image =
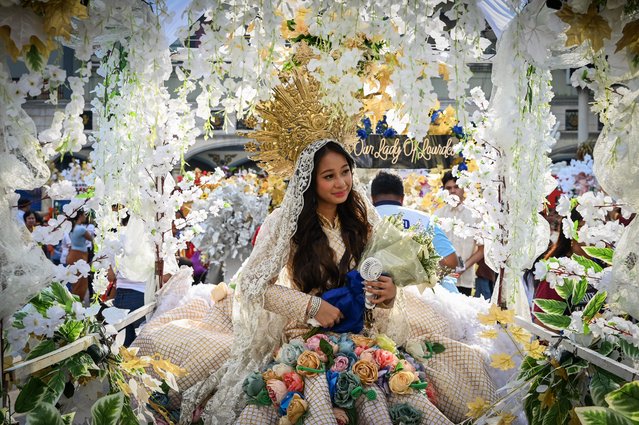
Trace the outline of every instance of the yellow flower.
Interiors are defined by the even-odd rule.
[[[401,371],[392,375],[389,381],[389,386],[391,391],[396,394],[410,394],[414,391],[409,385],[415,380],[415,376],[412,372],[406,371]]]
[[[540,344],[538,340],[536,340],[531,343],[525,343],[524,348],[527,352],[527,354],[535,359],[541,359],[545,358],[544,353],[546,349],[546,346]]]
[[[530,340],[531,336],[529,332],[522,328],[518,326],[512,326],[508,328],[508,330],[511,334],[513,338],[514,339],[521,344],[526,344],[530,342]]]
[[[492,367],[502,370],[506,370],[513,369],[515,365],[511,355],[504,353],[498,353],[500,354],[495,354],[491,356],[492,361],[491,364]]]
[[[499,314],[501,310],[496,304],[491,304],[490,308],[487,314],[478,314],[478,319],[481,324],[486,325],[494,325],[497,323]]]
[[[500,417],[498,424],[499,425],[511,425],[516,418],[516,417],[509,412],[503,412],[499,415]]]
[[[486,330],[481,332],[479,336],[482,338],[493,339],[495,339],[497,336],[498,335],[497,330],[493,329],[489,329],[491,330]]]
[[[514,318],[515,314],[514,310],[500,310],[498,314],[498,322],[502,324],[510,324],[514,323]]]
[[[352,367],[352,372],[358,376],[364,385],[370,385],[377,381],[378,377],[378,368],[376,364],[370,361],[364,360],[358,360]]]
[[[304,414],[308,408],[308,402],[300,397],[298,394],[294,394],[293,398],[290,403],[287,409],[286,416],[289,421],[293,424],[297,423],[298,421]]]
[[[477,418],[484,414],[484,413],[490,406],[488,402],[481,397],[477,397],[474,402],[467,403],[468,411],[465,416],[471,418]]]
[[[351,339],[352,339],[356,346],[369,348],[373,346],[375,344],[375,340],[370,338],[359,335],[351,335]]]
[[[396,353],[396,345],[394,341],[385,335],[383,334],[378,334],[375,338],[376,342],[379,347],[392,353]]]
[[[317,353],[307,350],[302,353],[299,357],[297,361],[298,366],[305,367],[303,368],[318,370],[322,367],[322,363]],[[301,369],[296,370],[300,375],[305,376],[312,376],[317,373],[312,371]]]

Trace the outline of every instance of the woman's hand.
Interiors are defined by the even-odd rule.
[[[375,281],[364,281],[366,292],[377,296],[368,298],[372,304],[387,304],[393,301],[396,295],[397,290],[391,277],[387,276],[381,276]]]
[[[318,321],[322,327],[326,328],[330,328],[337,324],[344,317],[340,310],[324,300],[322,300],[318,311],[314,318],[314,319]]]

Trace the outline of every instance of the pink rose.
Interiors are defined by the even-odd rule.
[[[395,367],[399,359],[392,353],[386,350],[378,349],[373,354],[374,361],[377,363],[380,368],[384,368],[388,366]]]
[[[279,406],[282,400],[288,391],[285,383],[280,380],[275,379],[267,380],[266,386],[268,394],[274,405]]]
[[[330,370],[334,372],[341,372],[346,371],[349,365],[349,360],[347,357],[343,356],[338,356],[334,359],[334,363]]]
[[[355,348],[355,354],[359,357],[363,351],[364,352],[366,349],[366,347],[363,347],[359,346]]]
[[[398,363],[401,364],[403,370],[409,371],[415,373],[416,371],[416,370],[412,364],[406,360],[404,359],[398,361]]]
[[[374,352],[378,350],[375,349],[366,349],[359,354],[359,359],[362,360],[371,361],[371,362],[375,361],[374,356]]]
[[[326,354],[320,351],[316,351],[316,355],[317,354],[319,358],[322,363],[326,363],[328,360]]]
[[[349,421],[349,419],[348,415],[343,409],[339,408],[333,408],[333,412],[338,425],[348,425]]]
[[[295,372],[286,373],[283,377],[283,381],[287,388],[287,391],[292,392],[302,392],[304,388],[304,382],[301,376]]]
[[[317,334],[307,339],[306,344],[305,344],[307,349],[313,351],[321,351],[319,348],[320,344],[320,340],[323,339],[327,341],[328,342],[329,341],[329,337],[327,335],[323,334]]]

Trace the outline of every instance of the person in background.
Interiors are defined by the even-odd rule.
[[[467,296],[471,296],[475,287],[476,281],[475,265],[484,257],[484,249],[483,245],[478,245],[472,237],[459,237],[453,229],[445,232],[455,248],[459,260],[459,264],[456,270],[458,274],[457,286],[459,291]],[[458,196],[459,202],[454,208],[448,204],[436,211],[434,215],[441,218],[451,218],[469,225],[477,224],[477,220],[473,217],[471,210],[463,204],[464,196],[464,190],[457,185],[457,178],[453,177],[452,172],[445,173],[442,179],[443,188],[448,191],[450,195]]]
[[[79,210],[74,218],[71,219],[72,227],[69,236],[71,243],[71,248],[68,253],[66,261],[67,265],[72,265],[80,260],[89,261],[87,245],[87,241],[93,241],[93,235],[87,229],[86,222],[87,218],[86,214],[83,210]],[[82,303],[87,293],[88,285],[88,281],[87,277],[80,277],[76,283],[72,286],[71,291],[74,295],[78,295]]]
[[[121,221],[123,226],[120,230],[123,234],[123,254],[116,257],[116,265],[108,270],[108,280],[115,283],[116,291],[113,306],[122,309],[127,309],[132,312],[145,305],[145,294],[147,285],[153,285],[155,268],[155,258],[152,244],[146,235],[144,220],[135,216],[127,216]],[[129,325],[125,329],[125,340],[123,344],[126,348],[133,342],[136,336],[136,330],[145,320],[144,316]]]
[[[27,211],[30,211],[31,205],[31,200],[21,195],[20,199],[18,201],[16,216],[19,222],[24,222],[24,216]]]
[[[23,213],[23,220],[28,230],[28,231],[32,233],[35,228],[37,224],[37,220],[36,213],[30,210]]]
[[[458,263],[457,255],[453,245],[440,227],[431,223],[431,217],[426,213],[409,208],[403,207],[404,193],[403,181],[398,175],[380,171],[373,180],[371,184],[371,195],[373,203],[380,216],[384,217],[393,215],[402,214],[404,228],[407,229],[418,224],[424,229],[433,229],[433,244],[438,255],[442,257],[439,263],[441,267],[453,270],[457,267]]]

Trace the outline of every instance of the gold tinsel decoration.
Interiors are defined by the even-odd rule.
[[[355,143],[357,117],[346,116],[338,107],[329,107],[322,103],[320,83],[303,68],[298,68],[282,77],[282,84],[275,88],[273,99],[256,105],[256,114],[260,119],[260,128],[246,135],[256,140],[246,144],[245,150],[252,153],[251,158],[259,162],[262,168],[270,174],[285,177],[291,177],[296,162],[303,150],[312,142],[324,139],[333,139],[340,143],[350,152]]]

